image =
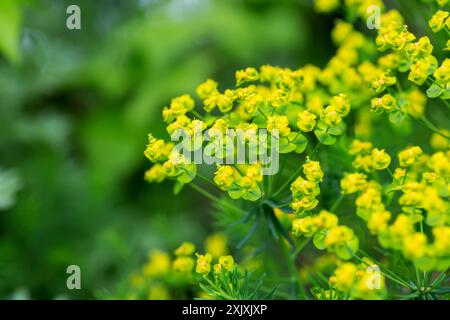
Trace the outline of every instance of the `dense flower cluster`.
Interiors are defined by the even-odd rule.
[[[149,251],[147,262],[141,268],[140,272],[133,273],[130,277],[130,286],[131,292],[127,294],[126,298],[131,299],[140,299],[144,298],[152,300],[161,300],[175,298],[186,298],[187,291],[193,289],[192,284],[198,281],[195,277],[199,274],[208,274],[211,268],[210,264],[213,258],[218,259],[218,263],[214,267],[214,272],[219,274],[222,267],[226,270],[228,270],[235,266],[233,257],[228,255],[228,239],[222,234],[214,234],[205,239],[204,248],[208,253],[204,255],[199,255],[196,251],[196,246],[190,242],[184,242],[175,250],[173,256],[166,252],[156,249]],[[202,293],[200,288],[196,288],[197,293],[200,297]]]
[[[311,239],[315,247],[335,256],[337,267],[329,279],[329,289],[313,289],[314,297],[324,299],[378,299],[387,297],[385,277],[411,290],[418,290],[418,295],[425,295],[418,286],[435,272],[448,271],[450,263],[450,128],[438,128],[426,118],[427,99],[437,99],[444,108],[450,96],[450,59],[439,61],[435,53],[436,47],[428,36],[419,37],[409,31],[401,14],[396,9],[385,12],[382,0],[314,0],[316,11],[327,13],[343,8],[355,19],[367,19],[370,15],[369,8],[375,5],[383,12],[376,38],[372,39],[355,29],[353,23],[338,20],[330,36],[337,47],[336,53],[323,68],[309,65],[294,69],[265,65],[259,68],[249,67],[235,72],[236,88],[220,90],[218,82],[208,79],[197,87],[198,103],[189,94],[176,98],[162,111],[169,135],[179,128],[187,131],[212,129],[224,136],[228,129],[242,129],[245,133],[240,143],[247,144],[259,129],[265,129],[272,135],[276,134],[279,144],[278,153],[291,160],[297,170],[281,187],[274,183],[272,177],[263,175],[264,163],[218,164],[211,181],[232,199],[245,199],[251,207],[246,218],[265,214],[270,230],[278,240],[279,233],[295,247],[304,239]],[[156,253],[145,269],[148,275],[169,270],[178,273],[201,276],[212,284],[220,297],[228,297],[220,286],[222,280],[230,281],[240,271],[232,257],[207,249],[207,253],[194,256],[195,248],[188,243],[177,249],[174,262],[161,253]],[[144,154],[154,165],[144,174],[148,182],[160,182],[166,179],[176,180],[181,185],[191,183],[199,175],[197,165],[189,162],[172,144],[149,135],[149,142]],[[370,142],[370,117],[383,117],[384,113],[394,126],[406,120],[421,122],[433,132],[430,143],[435,152],[428,152],[428,147],[408,144],[380,146]],[[342,210],[364,224],[367,231],[384,250],[400,255],[403,262],[425,274],[415,287],[391,272],[385,273],[382,264],[372,262],[361,249],[358,227],[340,225]],[[328,172],[322,169],[323,159],[314,160],[319,147],[337,145],[346,152],[348,163],[339,176],[336,202],[322,201],[321,187],[329,179]],[[432,32],[450,31],[450,13],[440,9],[430,19],[428,24]],[[383,273],[374,289],[371,284],[373,274],[367,272],[368,267]],[[227,147],[220,145],[215,157],[223,158]],[[204,147],[189,140],[190,151]],[[217,144],[216,136],[211,136],[208,145]],[[343,199],[351,205],[337,209]],[[290,186],[290,196],[280,198]],[[437,0],[443,8],[448,1]],[[287,232],[283,228],[291,228],[291,235]],[[267,142],[262,148],[271,149]],[[450,39],[445,49],[450,50]]]
[[[335,270],[333,275],[329,278],[329,282],[331,289],[326,292],[327,296],[337,295],[334,291],[340,292],[337,294],[344,294],[347,298],[356,299],[368,299],[372,300],[381,299],[386,295],[385,277],[380,275],[379,270],[379,266],[367,259],[364,259],[363,262],[357,265],[347,262],[340,264]]]

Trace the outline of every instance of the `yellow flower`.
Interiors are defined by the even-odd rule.
[[[210,236],[205,240],[205,250],[211,254],[214,258],[217,258],[223,255],[226,255],[228,251],[227,244],[228,240],[226,236],[222,234],[217,233]]]
[[[263,97],[259,94],[256,93],[247,95],[241,100],[240,109],[244,118],[248,118],[250,116],[254,116],[252,115],[256,112],[263,101]]]
[[[445,150],[450,149],[450,141],[441,135],[433,132],[430,143],[433,148],[437,150]],[[440,129],[440,131],[449,136],[450,136],[450,130],[442,129]]]
[[[227,255],[225,256],[221,256],[219,259],[219,265],[225,269],[226,270],[231,270],[235,265],[233,257],[231,255]]]
[[[409,167],[419,160],[423,153],[422,149],[418,146],[414,146],[400,152],[398,155],[399,161],[401,167]]]
[[[386,230],[388,226],[388,221],[389,221],[391,217],[391,213],[388,211],[378,211],[373,213],[370,217],[368,222],[367,225],[369,229],[372,234],[377,234]]]
[[[422,177],[423,181],[427,184],[432,184],[437,181],[440,177],[439,175],[433,172],[424,172],[422,175]]]
[[[314,7],[317,12],[323,13],[327,13],[331,12],[335,10],[339,7],[340,3],[340,0],[314,0]]]
[[[401,168],[396,168],[393,175],[393,178],[398,181],[403,179],[406,175],[406,170]]]
[[[449,83],[450,79],[450,59],[445,59],[441,66],[435,70],[434,74],[433,75],[435,78],[437,83],[443,86],[447,85]]]
[[[162,182],[165,178],[165,171],[162,166],[161,164],[157,163],[148,170],[146,171],[144,175],[144,179],[148,182],[152,183],[153,182]]]
[[[149,277],[153,277],[165,274],[169,271],[171,262],[170,258],[168,254],[162,251],[158,250],[152,250],[149,254],[149,259],[147,263],[142,267],[142,271],[143,275]]]
[[[448,17],[450,12],[439,10],[432,16],[428,23],[433,32],[438,32],[444,28],[445,26],[445,21]]]
[[[308,217],[297,219],[294,220],[292,224],[292,231],[295,236],[302,236],[309,237],[313,236],[316,231],[318,230],[318,225],[317,227],[316,220],[312,217],[308,216]]]
[[[373,147],[371,142],[364,142],[357,139],[356,139],[354,140],[353,140],[349,148],[349,154],[351,155],[366,154],[370,154]]]
[[[350,34],[353,30],[353,25],[349,23],[339,20],[332,31],[331,38],[332,36],[333,42],[337,45],[341,45],[344,41]]]
[[[428,77],[431,72],[430,71],[437,67],[437,62],[436,58],[432,56],[427,56],[429,57],[423,58],[418,60],[411,66],[409,76],[408,74],[408,79],[416,84],[420,86],[420,85],[424,84]]]
[[[355,282],[356,278],[357,269],[355,265],[352,263],[344,263],[336,269],[334,273],[334,276],[332,281],[334,286],[339,290],[345,292],[349,291],[353,286]]]
[[[391,157],[386,153],[384,149],[380,150],[376,148],[372,150],[372,165],[375,170],[381,170],[386,169],[389,165],[391,161]]]
[[[248,67],[245,69],[236,71],[236,85],[238,86],[245,82],[249,82],[258,80],[259,78],[259,74],[257,70],[254,68]]]
[[[235,180],[234,173],[234,168],[230,166],[226,165],[222,166],[219,166],[214,176],[214,181],[219,187],[221,189],[225,191],[229,189],[232,185]]]
[[[432,232],[434,237],[434,241],[432,247],[436,254],[441,255],[448,255],[448,252],[450,252],[450,227],[448,226],[439,226],[441,227],[436,227],[432,229]]]
[[[390,233],[396,238],[400,240],[402,240],[407,236],[413,233],[414,231],[414,224],[410,217],[404,214],[399,214],[394,222],[389,228]]]
[[[352,173],[350,174],[345,174],[343,179],[341,179],[340,186],[341,184],[342,193],[345,194],[351,194],[360,191],[366,186],[367,182],[367,177],[365,174],[357,173]]]
[[[314,182],[321,182],[323,179],[324,174],[318,161],[313,161],[308,158],[303,166],[303,172],[308,180]]]
[[[386,55],[379,58],[378,63],[384,70],[394,70],[398,68],[400,64],[401,60],[399,54],[395,53],[390,53]]]
[[[345,94],[342,93],[333,97],[331,100],[330,105],[334,107],[341,117],[345,117],[350,111],[350,106],[351,108],[350,102],[348,98]]]
[[[397,106],[397,99],[391,95],[390,94],[386,94],[380,98],[373,98],[371,101],[371,110],[376,112],[380,110],[390,111]]]
[[[189,242],[183,242],[174,252],[176,256],[188,256],[193,254],[195,250],[195,246],[193,243]]]
[[[186,94],[175,98],[171,100],[170,108],[165,107],[163,110],[163,117],[165,122],[172,122],[174,119],[183,115],[189,111],[193,110],[195,105],[195,101],[193,100],[191,96]]]
[[[321,210],[321,212],[315,218],[314,216],[315,223],[318,227],[323,228],[330,229],[335,227],[338,226],[338,218],[336,215],[325,210]]]
[[[308,180],[305,179],[300,176],[296,178],[296,179],[291,185],[290,189],[292,193],[294,198],[296,198],[304,196],[316,196],[319,194],[320,190],[318,186],[315,182]]]
[[[154,162],[162,160],[165,156],[164,151],[165,144],[163,140],[161,139],[157,139],[150,134],[148,136],[148,141],[149,141],[146,148],[144,152],[144,154],[150,161]]]
[[[213,95],[218,94],[217,88],[218,84],[216,81],[209,79],[203,83],[198,86],[196,90],[197,95],[203,100]]]
[[[427,240],[426,236],[422,233],[416,233],[409,235],[404,239],[403,246],[403,252],[406,258],[412,260],[416,260],[422,258],[425,254],[427,242]]]
[[[377,76],[371,83],[371,88],[377,93],[379,93],[385,90],[387,86],[391,86],[395,84],[397,80],[396,78],[389,75],[389,73],[382,73]]]
[[[188,129],[190,124],[191,124],[192,120],[185,115],[181,115],[177,117],[175,121],[169,124],[166,129],[169,134],[171,134],[177,130],[180,129]]]
[[[403,206],[418,206],[420,205],[424,195],[423,193],[425,185],[424,184],[413,181],[405,183],[405,184],[403,188],[403,194],[399,199],[399,204]]]
[[[335,107],[330,105],[323,110],[322,117],[323,121],[329,126],[335,126],[342,122],[342,118],[338,111],[337,111]]]
[[[449,178],[450,176],[450,152],[445,153],[441,151],[432,155],[430,159],[429,159],[427,163],[428,167],[441,176],[445,178]]]
[[[347,243],[352,240],[355,236],[353,230],[345,226],[336,226],[330,230],[326,236],[325,241],[326,246],[328,247],[336,245],[342,245]]]
[[[355,159],[352,164],[352,166],[358,170],[367,172],[371,172],[372,170],[373,161],[371,155],[364,155],[366,156],[361,155],[357,155]]]
[[[194,265],[195,263],[193,258],[188,256],[178,256],[173,262],[173,269],[175,272],[186,273],[190,273],[194,269]]]
[[[317,199],[316,199],[312,196],[305,196],[298,200],[294,200],[291,204],[291,206],[295,213],[300,213],[314,209],[318,204],[319,203]]]
[[[196,268],[196,272],[201,274],[208,275],[211,270],[212,255],[209,253],[207,253],[204,255],[197,254]]]
[[[270,133],[274,130],[278,130],[280,136],[283,137],[287,136],[292,131],[289,127],[289,121],[287,117],[288,116],[269,116],[267,120],[267,129]]]
[[[246,169],[246,176],[251,178],[258,182],[261,182],[263,179],[262,172],[262,168],[260,164],[258,163],[259,164],[248,165]]]
[[[268,104],[272,107],[274,108],[278,108],[282,106],[287,104],[289,101],[289,97],[288,92],[281,90],[277,89],[279,90],[274,90],[270,97],[267,100]]]
[[[226,89],[228,90],[225,90],[224,94],[219,94],[217,97],[217,105],[219,109],[222,113],[226,113],[232,110],[235,101],[237,97],[234,91],[232,90]]]
[[[299,129],[305,132],[310,132],[315,129],[314,128],[316,124],[316,115],[308,111],[304,111],[298,114],[297,125]]]
[[[407,102],[405,106],[403,106],[407,108],[407,113],[412,116],[412,117],[419,118],[423,115],[427,101],[427,96],[418,89],[416,88],[412,90],[407,94]]]
[[[361,194],[356,200],[356,205],[358,208],[357,215],[366,220],[368,220],[370,215],[373,211],[380,211],[384,210],[384,205],[382,204],[380,188],[381,188],[376,182],[372,182],[366,186],[364,190]]]

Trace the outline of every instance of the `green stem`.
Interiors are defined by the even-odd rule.
[[[191,110],[191,113],[198,118],[203,121],[204,119],[205,118],[196,111],[195,110]]]
[[[442,132],[430,121],[424,116],[423,116],[420,118],[424,125],[430,129],[432,131],[436,133],[449,140],[450,140],[450,136],[449,136]]]
[[[220,198],[212,194],[200,186],[195,184],[195,183],[190,182],[188,185],[195,190],[209,199],[218,203],[220,203],[227,207],[231,209],[236,210],[242,213],[245,213],[245,211],[238,207],[233,205],[226,202],[220,202]]]
[[[292,285],[292,295],[294,300],[298,299],[297,298],[298,290],[300,286],[299,280],[298,273],[295,262],[295,258],[292,257],[289,250],[286,245],[284,241],[285,241],[283,235],[280,234],[279,241],[282,253],[288,265],[287,265]]]
[[[296,249],[292,254],[292,258],[295,259],[301,251],[305,248],[307,244],[311,241],[312,237],[308,238],[306,238]]]
[[[282,162],[279,172],[274,182],[274,186],[278,185],[279,181],[281,178],[284,171],[284,170],[288,157],[289,156],[285,155]]]
[[[367,258],[378,265],[381,271],[383,271],[386,276],[389,274],[389,278],[392,280],[402,284],[404,286],[410,289],[414,289],[407,283],[407,281],[403,279],[392,271],[384,267],[381,263],[370,256],[365,252],[363,250],[359,249],[359,253],[360,252]],[[361,258],[356,257],[359,259]]]
[[[268,118],[261,109],[258,108],[258,112],[261,113],[262,116],[267,120],[268,120]]]
[[[396,283],[404,287],[411,289],[409,285],[405,282],[402,280],[397,278],[382,270],[381,265],[377,263],[377,264],[380,268],[380,272],[385,276]],[[369,264],[367,263],[361,258],[357,256],[355,256],[356,259],[365,264],[369,266]],[[375,261],[371,259],[374,263]]]
[[[292,181],[295,178],[299,175],[302,169],[300,166],[299,170],[298,168],[291,177],[285,181],[285,183],[274,193],[273,197],[275,197],[279,195]]]
[[[330,210],[330,212],[334,213],[337,208],[344,198],[344,194],[341,193],[338,198],[331,207]]]

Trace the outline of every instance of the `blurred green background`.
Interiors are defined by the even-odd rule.
[[[171,182],[149,185],[143,181],[143,173],[149,165],[143,155],[147,132],[163,137],[164,129],[160,116],[162,108],[172,97],[185,93],[193,93],[196,86],[207,78],[215,78],[225,87],[233,85],[235,69],[266,64],[294,67],[310,63],[323,66],[334,53],[329,34],[336,17],[314,14],[311,0],[159,0],[39,1],[1,0],[0,5],[0,298],[94,298],[113,291],[117,281],[134,269],[151,247],[172,248],[184,240],[200,241],[212,230],[211,207],[208,201],[187,188],[177,197],[172,196]],[[80,265],[82,272],[82,290],[69,291],[66,287],[66,267],[73,264]],[[81,30],[68,30],[66,26],[66,9],[72,3],[81,7]]]

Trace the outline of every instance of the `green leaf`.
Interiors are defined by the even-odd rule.
[[[446,100],[450,99],[450,85],[447,85],[447,87],[444,92],[440,97],[442,99]]]
[[[296,147],[294,151],[297,153],[303,153],[307,146],[308,142],[307,138],[303,135],[301,133],[291,132],[289,136],[289,138],[291,141]]]
[[[193,163],[189,164],[188,164],[183,168],[183,172],[181,175],[177,176],[177,180],[182,183],[188,183],[192,181],[195,177],[196,176],[197,168],[195,164]]]
[[[440,86],[435,83],[433,83],[426,91],[427,96],[430,98],[436,98],[444,94],[445,90]]]
[[[325,145],[333,145],[337,141],[336,137],[332,135],[327,133],[325,130],[317,129],[314,132],[314,133],[319,141],[321,143]]]
[[[20,43],[20,36],[22,17],[21,5],[21,1],[15,0],[2,0],[0,3],[0,51],[13,63],[18,63],[20,59],[19,45]]]
[[[174,195],[178,195],[181,191],[183,188],[185,184],[186,183],[179,182],[181,181],[176,181],[174,184],[173,189],[173,193]]]
[[[419,269],[423,271],[432,271],[436,266],[435,259],[426,256],[414,261],[414,265]]]
[[[242,194],[243,194],[242,189],[239,185],[235,184],[233,184],[230,189],[227,190],[227,191],[229,195],[232,199],[237,199],[241,198]]]
[[[258,187],[256,187],[250,190],[250,191],[245,193],[244,191],[242,194],[242,198],[249,201],[255,201],[261,198],[262,194],[260,188]]]
[[[391,123],[397,124],[401,122],[406,118],[406,114],[400,111],[397,110],[392,112],[389,115],[389,119]]]
[[[334,127],[330,127],[328,130],[328,133],[333,135],[338,136],[342,134],[345,130],[345,124],[346,123],[342,122],[341,123]]]
[[[357,237],[355,237],[347,243],[343,245],[339,246],[336,247],[335,252],[338,257],[344,260],[348,260],[352,258],[358,250],[359,246],[359,241]]]
[[[282,154],[290,153],[296,149],[296,145],[294,143],[290,142],[288,138],[286,137],[284,137],[280,139],[280,141],[279,152]]]
[[[366,209],[361,207],[358,207],[356,210],[356,215],[362,219],[366,221],[368,221],[372,212],[370,209]]]
[[[398,68],[399,72],[406,72],[410,70],[411,65],[407,59],[403,59],[400,63],[399,67]]]
[[[325,240],[327,234],[327,230],[322,228],[317,232],[315,234],[313,238],[313,243],[316,248],[320,250],[326,249]]]

